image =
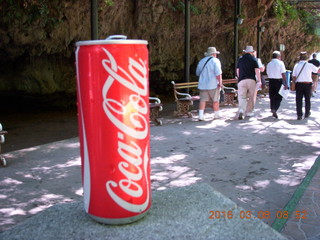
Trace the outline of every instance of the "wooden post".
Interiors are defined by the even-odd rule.
[[[190,0],[185,0],[185,82],[190,82]]]
[[[238,34],[238,25],[239,25],[238,21],[240,13],[240,0],[234,0],[234,76],[237,76],[236,71],[237,67],[238,53],[238,45],[239,41]]]

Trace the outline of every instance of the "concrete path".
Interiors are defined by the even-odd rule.
[[[206,183],[229,198],[239,206],[247,211],[248,215],[261,220],[271,226],[278,218],[285,218],[283,210],[286,205],[291,199],[320,154],[320,94],[312,99],[312,115],[307,119],[296,121],[294,95],[290,94],[288,101],[284,100],[279,113],[279,119],[272,118],[269,110],[269,99],[260,97],[257,102],[255,116],[238,121],[234,119],[237,109],[230,107],[226,107],[221,110],[223,117],[216,120],[212,120],[213,113],[207,110],[206,117],[208,121],[198,123],[197,119],[167,117],[162,119],[164,126],[151,126],[151,141],[152,187],[154,191],[169,190],[176,187],[186,187],[195,185],[199,183]],[[78,138],[68,140],[21,150],[5,154],[9,164],[8,168],[0,168],[0,231],[7,230],[34,215],[58,203],[66,203],[82,200],[79,149]],[[320,183],[318,170],[287,223],[283,227],[282,234],[289,239],[320,239],[319,219],[320,211]],[[298,216],[298,210],[303,214]]]
[[[8,240],[40,240],[44,239],[51,240],[63,239],[70,240],[89,240],[93,239],[98,240],[122,240],[127,239],[138,240],[142,239],[155,240],[169,239],[200,240],[237,240],[241,239],[252,240],[256,240],[258,235],[260,240],[285,240],[286,238],[259,220],[252,218],[248,219],[240,217],[245,210],[237,207],[235,203],[216,191],[206,184],[195,184],[185,187],[173,188],[162,191],[154,191],[153,194],[152,206],[144,218],[131,224],[113,226],[100,224],[92,220],[83,210],[83,202],[76,202],[72,203],[58,204],[29,219],[21,224],[10,230],[0,233],[0,238]],[[220,211],[232,211],[233,216],[229,217],[209,218],[211,209],[220,209]]]

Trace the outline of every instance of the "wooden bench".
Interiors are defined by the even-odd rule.
[[[1,123],[0,125],[0,130],[1,128],[0,133],[0,155],[1,153],[1,143],[2,145],[5,141],[5,139],[4,135],[7,134],[7,131],[3,131],[2,128]],[[4,157],[0,156],[0,166],[1,166],[5,167],[7,165],[6,161]]]
[[[175,101],[177,105],[177,110],[174,114],[180,116],[187,115],[188,117],[192,117],[192,115],[189,110],[190,106],[194,105],[193,104],[193,101],[199,100],[201,98],[197,95],[193,96],[191,94],[183,92],[182,93],[180,89],[184,89],[197,88],[198,82],[177,83],[176,83],[172,80],[173,89],[174,93]]]
[[[229,105],[236,106],[237,104],[237,89],[233,87],[227,87],[224,85],[232,84],[236,84],[238,83],[238,79],[234,78],[235,79],[224,79],[222,80],[224,95],[224,100],[219,104],[224,105]]]
[[[149,97],[149,101],[150,115],[150,120],[156,123],[156,124],[161,126],[162,125],[162,121],[158,119],[159,111],[162,111],[163,109],[160,99],[155,97]]]
[[[198,82],[176,83],[172,81],[174,95],[176,104],[177,104],[177,111],[175,114],[179,116],[187,115],[188,117],[192,117],[192,115],[190,111],[190,106],[192,106],[194,101],[198,100],[200,99],[199,95],[193,95],[189,93],[182,92],[181,89],[187,89],[196,88],[196,90],[198,86]],[[219,104],[224,105],[228,105],[230,104],[234,106],[236,105],[237,90],[236,89],[232,87],[228,87],[224,86],[226,84],[230,84],[237,83],[237,79],[222,79],[224,95],[224,101]]]

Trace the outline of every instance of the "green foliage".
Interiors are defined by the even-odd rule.
[[[184,13],[185,9],[185,5],[183,1],[179,1],[176,3],[175,3],[176,1],[168,1],[168,5],[169,9],[173,10],[174,11],[179,11]]]
[[[315,34],[316,30],[316,26],[315,23],[318,22],[319,18],[316,14],[313,14],[302,9],[298,9],[293,5],[289,4],[287,1],[283,0],[276,0],[274,6],[274,12],[276,16],[276,17],[282,25],[282,26],[286,26],[291,22],[300,19],[301,22],[303,26],[303,30],[308,34]]]
[[[113,6],[114,5],[114,1],[110,0],[104,0],[105,5],[109,6]]]
[[[168,5],[169,9],[170,9],[176,12],[176,11],[183,12],[181,13],[185,14],[185,2],[180,0],[181,1],[170,0],[169,2],[168,0]],[[196,15],[200,15],[201,11],[194,5],[190,4],[190,11]]]
[[[23,20],[22,24],[27,23],[27,25],[32,25],[30,24],[37,23],[41,27],[45,27],[51,30],[59,24],[60,22],[56,16],[59,14],[59,9],[57,9],[58,4],[53,4],[54,1],[46,0],[32,0],[34,1],[26,0],[17,0],[19,1],[11,0],[0,0],[1,8],[1,14],[3,18],[3,22],[11,24],[14,22],[20,22]]]
[[[302,21],[303,21],[304,25],[304,29],[306,33],[311,34],[317,34],[317,24],[315,24],[319,22],[319,17],[312,14],[304,10],[300,10],[299,12],[299,16]]]
[[[281,0],[276,0],[274,4],[274,11],[277,19],[285,26],[287,26],[287,25],[290,21],[298,18],[298,12],[296,8],[292,5],[290,5],[287,1]]]
[[[196,15],[200,15],[201,14],[201,10],[193,5],[191,3],[190,8],[191,12],[192,12]]]

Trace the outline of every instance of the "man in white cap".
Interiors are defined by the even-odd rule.
[[[245,46],[247,47],[243,50],[245,54],[238,60],[237,65],[238,87],[238,100],[239,102],[238,119],[243,119],[244,115],[249,116],[253,116],[253,112],[256,98],[255,99],[257,89],[261,86],[261,78],[259,66],[257,60],[254,56],[255,51],[252,46]]]
[[[270,107],[272,114],[273,117],[278,118],[277,111],[279,108],[282,100],[282,96],[278,93],[282,85],[284,85],[285,89],[287,89],[286,70],[285,65],[283,61],[281,61],[281,53],[278,51],[274,51],[272,55],[272,59],[267,65],[267,73],[269,81],[269,89]]]
[[[204,111],[207,101],[212,100],[213,104],[213,109],[215,113],[214,118],[220,118],[219,110],[220,90],[222,86],[222,72],[220,60],[216,57],[220,52],[214,47],[209,47],[205,53],[204,52],[205,57],[199,61],[196,71],[196,75],[200,77],[199,78],[198,88],[200,91],[199,117],[199,121],[204,121]]]

